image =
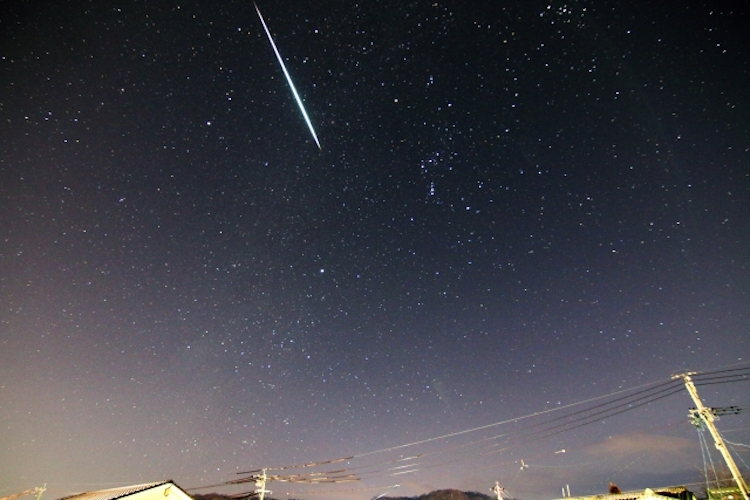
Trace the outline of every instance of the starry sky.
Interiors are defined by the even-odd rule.
[[[750,360],[750,54],[745,43],[749,12],[728,2],[526,1],[432,2],[262,1],[258,4],[322,145],[315,145],[251,1],[103,2],[13,2],[0,17],[0,468],[0,496],[47,484],[45,497],[170,478],[186,489],[231,481],[247,470],[353,457],[315,470],[357,469],[357,483],[315,485],[271,484],[275,497],[368,499],[378,494],[411,495],[446,487],[487,492],[497,479],[517,499],[557,498],[567,483],[573,494],[602,493],[610,480],[627,489],[699,482],[704,463],[699,435],[686,415],[693,402],[673,373],[703,371],[701,395],[709,406],[745,405],[745,414],[724,416],[717,425],[735,443],[750,443],[748,372]]]

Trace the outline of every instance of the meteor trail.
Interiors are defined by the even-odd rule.
[[[304,119],[307,124],[314,139],[319,149],[322,149],[311,122],[305,110],[301,99],[294,85],[277,48],[270,32],[258,7],[256,3],[254,2],[255,9],[259,17],[273,49],[295,98],[303,115]]]

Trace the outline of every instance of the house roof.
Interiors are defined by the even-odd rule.
[[[592,500],[635,500],[650,497],[657,497],[680,498],[688,491],[685,487],[669,487],[661,488],[640,490],[617,493],[572,497],[566,498],[565,500],[581,499]]]
[[[113,488],[109,489],[86,492],[64,497],[59,500],[114,500],[157,487],[169,484],[175,484],[170,480],[163,481]]]

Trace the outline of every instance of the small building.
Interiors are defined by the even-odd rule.
[[[611,493],[585,496],[574,496],[566,497],[560,500],[696,500],[695,495],[684,487],[671,487],[667,488],[661,488],[638,490],[626,492]]]
[[[171,480],[100,490],[81,493],[65,497],[59,500],[116,500],[120,499],[133,500],[191,500],[193,499]]]
[[[707,490],[708,500],[743,500],[743,495],[738,486],[729,486],[731,487],[709,488]]]

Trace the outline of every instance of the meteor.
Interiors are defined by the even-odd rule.
[[[274,52],[286,78],[293,94],[297,102],[310,131],[319,149],[322,149],[312,124],[306,112],[301,99],[297,91],[287,70],[270,32],[256,3],[254,2],[255,9],[260,19]]]

